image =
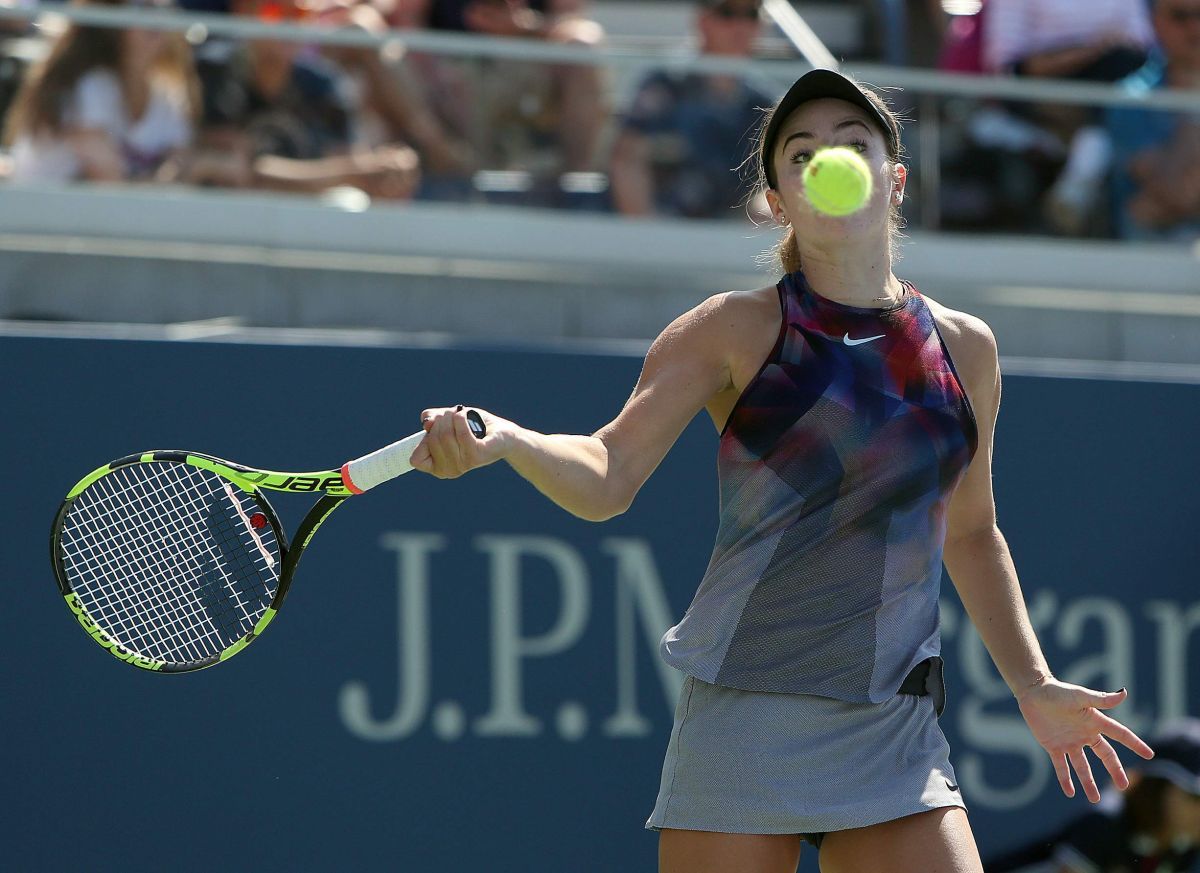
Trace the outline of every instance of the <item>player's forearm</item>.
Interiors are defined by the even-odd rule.
[[[559,434],[549,435],[517,428],[505,457],[510,466],[548,498],[572,514],[590,521],[602,521],[619,514],[627,508],[628,500],[622,497],[611,473],[607,447],[598,437]]]
[[[986,530],[945,543],[943,558],[959,596],[982,640],[1003,678],[1015,695],[1038,684],[1051,674],[1029,619],[1017,575],[1006,541],[997,527]]]

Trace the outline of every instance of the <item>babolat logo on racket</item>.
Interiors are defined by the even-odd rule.
[[[70,593],[64,596],[67,604],[81,625],[97,643],[106,649],[115,657],[122,661],[148,670],[157,671],[162,669],[164,662],[154,660],[129,651],[108,636],[103,630],[99,628],[86,612],[75,593]]]
[[[238,473],[240,477],[256,486],[291,492],[304,493],[323,492],[337,494],[348,494],[340,475],[321,476],[303,475],[285,475],[262,472],[250,471]]]

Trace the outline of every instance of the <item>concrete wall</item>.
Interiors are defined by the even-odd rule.
[[[225,317],[252,326],[381,328],[404,332],[442,332],[476,338],[651,338],[674,317],[715,291],[773,284],[776,270],[755,265],[775,241],[775,231],[742,221],[689,223],[622,219],[601,215],[462,205],[373,206],[360,212],[354,202],[161,190],[33,190],[0,188],[0,318],[166,323]],[[1182,247],[913,233],[907,238],[896,272],[945,305],[977,314],[993,326],[1005,355],[1200,364],[1200,254]]]

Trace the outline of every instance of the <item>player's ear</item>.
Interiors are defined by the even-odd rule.
[[[893,165],[892,178],[893,184],[892,197],[892,201],[895,205],[899,206],[903,201],[907,178],[908,171],[906,166],[901,163],[897,162]]]
[[[765,194],[767,203],[773,217],[778,224],[782,226],[786,226],[790,223],[783,206],[782,201],[778,193],[773,189],[767,187]]]

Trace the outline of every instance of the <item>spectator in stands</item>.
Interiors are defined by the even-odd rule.
[[[397,199],[410,198],[419,179],[417,154],[403,145],[353,149],[353,114],[357,108],[344,97],[334,67],[315,53],[302,51],[298,43],[280,40],[255,39],[240,45],[219,42],[207,47],[197,61],[204,92],[203,159],[196,162],[191,177],[195,182],[306,192],[315,192],[339,186],[356,186],[372,196]],[[271,22],[296,22],[307,18],[309,8],[294,0],[232,0],[231,12]]]
[[[481,168],[516,172],[531,178],[533,202],[558,198],[557,182],[563,175],[594,170],[599,140],[608,117],[605,82],[600,68],[592,65],[552,64],[492,59],[465,64],[440,59],[425,66],[442,88],[468,94],[466,101],[434,101],[445,103],[443,120],[452,124],[454,132],[472,143]],[[583,0],[432,0],[429,11],[431,25],[440,29],[461,30],[501,37],[535,39],[563,45],[596,46],[605,38],[601,26],[586,17],[587,5]]]
[[[419,198],[434,200],[465,200],[473,198],[472,176],[482,159],[476,149],[477,139],[474,135],[475,105],[470,78],[471,66],[450,56],[405,50],[400,59],[389,59],[388,66],[396,85],[418,109],[419,116],[413,123],[423,130],[414,131],[409,127],[409,139],[421,154],[423,162]],[[388,28],[398,30],[432,28],[436,0],[363,0],[380,16]],[[424,142],[432,142],[434,147],[424,146]]]
[[[984,61],[987,68],[995,73],[1013,72],[1020,75],[1053,78],[1115,81],[1131,73],[1144,63],[1154,38],[1144,0],[989,0],[984,38]]]
[[[356,146],[376,147],[401,142],[412,144],[420,157],[423,187],[432,179],[467,178],[475,160],[466,143],[452,136],[428,105],[412,75],[405,75],[403,53],[370,48],[326,45],[321,50],[322,55],[336,64],[345,74],[344,85],[351,90],[358,105],[353,139]],[[356,0],[334,0],[321,9],[321,24],[354,28],[378,35],[393,27],[400,29],[425,26],[430,0],[390,0],[386,2],[360,2]]]
[[[614,144],[610,172],[614,205],[623,215],[640,216],[655,214],[704,218],[727,217],[747,200],[748,188],[737,167],[731,167],[731,160],[738,163],[753,150],[753,131],[761,116],[761,107],[771,105],[773,99],[743,79],[727,75],[678,74],[668,71],[655,71],[639,87]],[[761,0],[698,0],[696,22],[703,54],[750,57],[761,28]]]
[[[989,0],[983,34],[984,65],[988,71],[1034,77],[1116,82],[1144,65],[1154,39],[1145,0]],[[1096,214],[1096,196],[1111,159],[1110,145],[1097,113],[1078,107],[1056,105],[1017,110],[1055,133],[1067,147],[1066,161],[1044,201],[1047,220],[1053,229],[1070,235],[1088,231],[1090,218]]]
[[[175,175],[175,159],[184,155],[193,137],[193,118],[199,107],[199,92],[186,43],[179,37],[161,31],[89,27],[72,24],[55,40],[46,58],[32,69],[18,92],[6,121],[5,140],[11,147],[11,179],[21,182],[119,181],[165,179]],[[94,5],[123,6],[123,0],[87,0]]]
[[[1107,112],[1107,124],[1114,148],[1113,204],[1115,208],[1114,224],[1120,237],[1137,239],[1178,238],[1193,240],[1200,237],[1200,121],[1194,116],[1122,107]],[[1160,49],[1146,66],[1123,83],[1123,87],[1137,94],[1163,88],[1185,89],[1200,95],[1200,0],[1154,0],[1153,18]]]
[[[1151,741],[1156,756],[1131,772],[1131,786],[1121,797],[1106,798],[1097,809],[1072,822],[1058,832],[983,865],[986,873],[1159,873],[1178,873],[1193,870],[1200,856],[1200,719],[1185,719],[1166,728]]]

